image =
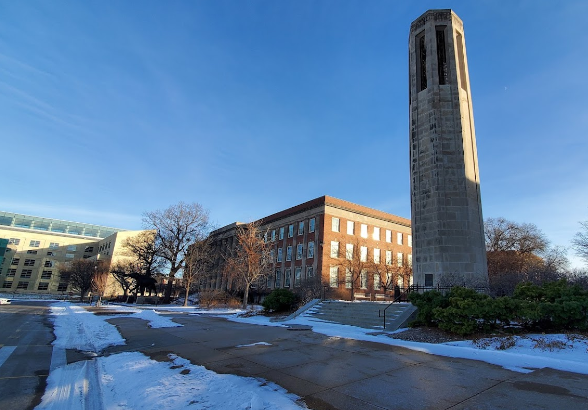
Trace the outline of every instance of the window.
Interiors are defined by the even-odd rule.
[[[18,265],[20,260],[20,258],[13,258],[11,262],[11,265]]]
[[[330,269],[330,277],[329,284],[330,282],[330,287],[338,287],[338,267],[336,266],[331,266]]]
[[[36,250],[27,250],[27,252],[25,253],[30,254],[37,254],[38,251]]]
[[[389,243],[391,243],[391,236],[392,238],[391,232],[390,230],[386,230],[385,233],[385,241]]]
[[[275,261],[275,251],[276,250],[272,249],[270,251],[270,259],[272,263]]]
[[[315,230],[315,218],[311,218],[309,221],[309,233],[313,233]]]
[[[296,258],[297,260],[301,260],[303,256],[303,245],[301,244],[297,244],[297,249]]]
[[[53,267],[54,265],[54,261],[46,260],[44,263],[44,267]]]
[[[398,232],[397,235],[397,243],[398,245],[402,245],[403,243],[403,234],[400,232]]]
[[[412,235],[408,235],[407,238],[407,243],[409,247],[412,247]]]
[[[283,252],[282,248],[278,248],[277,251],[277,262],[282,262],[283,258]]]
[[[65,256],[67,258],[73,259],[75,255],[70,253],[66,253]]]
[[[31,240],[29,244],[30,247],[39,247],[40,245],[40,241],[35,240]]]
[[[352,235],[354,235],[354,221],[347,221],[347,234]]]
[[[392,265],[392,252],[388,250],[386,250],[385,253],[385,264],[388,265]]]
[[[338,258],[339,256],[339,242],[333,241],[331,241],[331,251],[330,256],[333,258]]]
[[[63,292],[67,291],[68,285],[68,283],[59,283],[57,290],[59,292]]]
[[[29,282],[27,281],[19,281],[17,287],[17,289],[28,289]]]
[[[397,253],[397,265],[398,267],[402,267],[403,265],[403,254],[401,253]]]
[[[14,277],[16,273],[16,269],[8,269],[7,273],[7,277]]]
[[[49,284],[48,282],[40,282],[38,285],[38,289],[36,290],[48,290]]]
[[[381,279],[380,274],[376,274],[378,273],[374,274],[374,290],[380,290],[381,288]]]
[[[298,235],[303,235],[304,233],[304,222],[302,221],[303,222],[299,222],[298,229]]]
[[[276,240],[276,232],[274,228],[271,232],[271,240],[272,242]]]
[[[380,239],[380,228],[378,227],[374,227],[373,235],[373,239],[379,241]]]
[[[348,260],[352,260],[353,258],[353,249],[354,245],[352,244],[346,244],[346,259]]]
[[[279,240],[285,239],[284,238],[284,227],[280,227],[279,230]]]
[[[301,284],[301,272],[302,268],[300,267],[296,267],[295,270],[295,278],[294,285],[295,287],[299,287]]]
[[[353,280],[352,275],[353,277],[352,272],[350,269],[346,268],[345,279],[345,288],[349,289],[353,288],[352,287]]]
[[[376,248],[375,248],[373,253],[374,259],[374,263],[378,264],[380,263],[380,259],[381,253],[380,249]]]
[[[360,283],[361,289],[367,289],[368,287],[368,279],[367,270],[363,269],[360,273]]]
[[[360,234],[362,238],[367,238],[368,236],[368,228],[367,224],[361,224],[360,227]]]
[[[308,243],[307,258],[313,258],[314,256],[314,241],[311,241]]]
[[[21,272],[20,277],[23,278],[30,278],[32,274],[32,269],[23,269]]]
[[[94,251],[94,247],[92,246],[87,246],[84,248],[84,252],[89,253],[89,252],[93,252]]]
[[[67,251],[76,251],[77,247],[76,245],[68,245],[67,247]]]
[[[288,227],[288,238],[289,238],[293,237],[294,231],[294,225],[292,224],[291,223]]]
[[[11,281],[4,281],[2,287],[2,288],[7,289],[12,287],[13,282]]]
[[[276,269],[275,274],[275,286],[276,288],[280,288],[281,286],[281,271],[280,269]]]
[[[24,264],[24,266],[34,266],[35,264],[35,260],[33,259],[25,259]]]
[[[10,238],[9,240],[9,244],[18,245],[20,244],[20,239],[18,238]]]
[[[339,218],[332,217],[332,231],[335,232],[340,232],[340,222]]]
[[[286,262],[287,261],[291,261],[292,259],[292,246],[287,246]]]
[[[269,290],[270,289],[273,287],[273,278],[270,274],[267,278],[266,286]]]
[[[407,257],[407,262],[408,266],[412,268],[412,254],[408,254]]]
[[[291,285],[291,268],[290,270],[289,268],[285,270],[285,274],[284,287],[290,287]]]
[[[360,249],[360,261],[363,262],[367,262],[368,250],[369,249],[365,246],[361,246]]]
[[[49,244],[49,248],[57,248],[59,247],[59,243],[53,242],[52,242]]]
[[[443,85],[447,84],[448,80],[448,69],[446,56],[445,43],[445,26],[436,26],[436,43],[437,55],[438,77],[439,85]]]
[[[51,279],[52,273],[52,271],[43,270],[41,275],[41,279]]]
[[[433,278],[433,274],[425,274],[425,286],[432,287],[434,282]]]
[[[427,75],[426,71],[427,63],[427,55],[424,29],[423,32],[416,37],[417,49],[416,57],[417,63],[417,88],[418,92],[425,90],[427,87]]]
[[[312,266],[308,266],[306,270],[306,275],[307,279],[309,279],[313,277],[314,275],[313,267]]]

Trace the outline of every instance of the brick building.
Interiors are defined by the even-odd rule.
[[[345,299],[358,298],[383,299],[386,290],[395,285],[408,285],[411,280],[412,252],[411,220],[328,196],[323,196],[260,219],[263,231],[267,231],[267,240],[273,244],[271,255],[273,263],[273,273],[264,285],[269,289],[302,287],[313,284],[324,289],[328,297]],[[217,263],[208,283],[210,289],[231,289],[222,272],[222,255],[234,246],[236,241],[235,234],[240,223],[236,222],[211,232],[216,247]],[[354,276],[349,272],[353,270],[350,264],[353,259],[361,263],[352,266],[362,267]]]

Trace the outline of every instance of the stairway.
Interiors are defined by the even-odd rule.
[[[383,331],[394,331],[406,324],[411,315],[416,311],[416,307],[409,303],[396,303],[390,306],[386,312],[386,327],[384,330],[383,321],[383,317],[379,317],[378,313],[387,307],[390,303],[374,302],[355,302],[333,301],[324,301],[307,310],[308,311],[303,315],[311,320],[332,322],[364,328]]]

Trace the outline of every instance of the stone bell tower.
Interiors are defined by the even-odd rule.
[[[432,286],[448,284],[465,284],[469,286],[487,286],[488,280],[475,132],[463,27],[462,21],[451,9],[429,10],[411,24],[409,42],[409,82],[411,207],[413,236],[413,283],[421,285]]]

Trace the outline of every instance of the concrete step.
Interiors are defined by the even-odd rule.
[[[327,301],[323,301],[308,309],[304,315],[311,320],[333,322],[360,327],[368,329],[383,330],[384,326],[383,310],[386,309],[386,323],[385,327],[387,331],[392,331],[397,329],[404,324],[416,309],[411,303],[399,303],[391,305],[388,303],[363,301],[359,302]]]

